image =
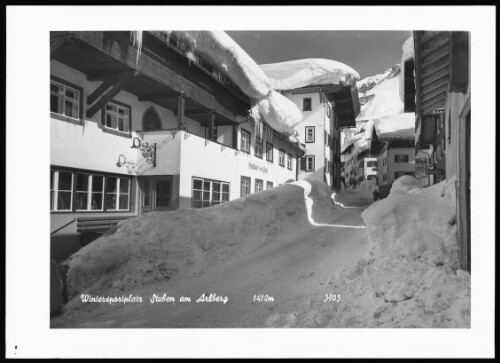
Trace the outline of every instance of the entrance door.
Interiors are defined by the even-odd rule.
[[[170,179],[160,178],[149,178],[147,179],[143,179],[141,185],[141,209],[142,213],[146,213],[152,211],[156,211],[167,210],[171,209],[170,203],[171,197],[171,183]]]

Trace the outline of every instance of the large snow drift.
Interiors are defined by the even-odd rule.
[[[250,112],[256,121],[261,121],[261,116],[275,130],[286,133],[292,133],[295,126],[301,121],[302,115],[299,109],[288,99],[272,89],[271,83],[263,71],[247,53],[228,35],[222,31],[167,31],[166,34],[173,34],[184,43],[187,48],[186,53],[189,57],[193,51],[220,69],[248,96],[253,100],[254,104]],[[142,36],[141,32],[133,32],[134,39],[140,39]],[[136,40],[139,50],[141,42]]]
[[[182,209],[170,212],[152,212],[121,222],[116,232],[93,242],[71,256],[67,263],[68,267],[67,280],[69,298],[84,292],[113,294],[137,286],[143,286],[167,280],[178,274],[184,276],[202,276],[206,269],[221,267],[271,243],[277,244],[312,227],[309,221],[305,204],[303,188],[292,183],[263,191],[210,208],[200,209]],[[311,218],[320,223],[328,221],[338,209],[330,198],[330,191],[325,183],[311,182],[311,192],[309,196],[314,202]]]
[[[341,302],[333,304],[319,303],[305,311],[295,312],[292,326],[341,327],[463,328],[470,327],[471,301],[470,273],[459,269],[457,232],[452,195],[447,192],[446,181],[423,190],[416,179],[410,176],[403,176],[395,181],[388,197],[374,203],[361,214],[366,223],[370,245],[370,253],[342,272],[332,276],[328,282],[329,290],[342,296]]]
[[[300,59],[277,63],[260,65],[261,68],[269,78],[273,89],[280,90],[289,90],[304,87],[311,85],[326,85],[330,84],[352,86],[360,78],[358,73],[350,67],[338,61],[326,59]]]

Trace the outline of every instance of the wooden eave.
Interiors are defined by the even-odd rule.
[[[137,57],[137,49],[130,44],[129,32],[94,32],[67,32],[72,36],[63,39],[71,39],[59,47],[54,55],[54,59],[71,67],[85,74],[91,79],[105,82],[111,78],[122,73],[135,72],[132,80],[123,85],[123,90],[137,96],[139,100],[149,100],[158,105],[176,112],[178,103],[176,95],[183,95],[185,99],[185,112],[189,113],[193,110],[205,109],[206,113],[194,113],[189,117],[200,122],[207,121],[209,112],[215,112],[216,124],[232,124],[237,123],[236,115],[245,114],[250,107],[250,100],[247,104],[241,100],[231,96],[216,85],[213,89],[209,90],[185,77],[188,73],[180,74],[172,70],[166,63],[151,57],[144,53]],[[64,34],[57,34],[59,40]]]

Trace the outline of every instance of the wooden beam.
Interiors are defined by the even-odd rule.
[[[212,112],[208,109],[194,109],[192,110],[186,110],[184,114],[186,116],[201,114]]]
[[[215,119],[215,113],[212,109],[210,112],[209,123],[209,135],[208,135],[210,140],[214,140],[215,139],[214,135]]]
[[[448,80],[446,77],[444,80],[439,83],[433,84],[432,87],[433,88],[429,87],[423,91],[422,100],[425,104],[426,101],[431,99],[438,95],[443,94],[441,93],[446,93],[448,89]]]
[[[178,97],[177,118],[178,116],[178,128],[181,129],[185,129],[184,121],[185,109],[185,98],[183,93],[181,93]]]
[[[50,51],[50,59],[53,59],[57,51],[66,43],[74,40],[74,35],[70,32],[60,32],[62,33],[56,35],[52,33],[60,33],[58,32],[51,32]]]
[[[460,92],[464,93],[467,92],[469,77],[469,37],[468,32],[462,31],[455,31],[451,33],[450,67],[450,91],[455,92]]]
[[[130,74],[132,74],[136,71],[133,69],[128,69],[126,70],[104,70],[91,73],[90,72],[87,76],[87,80],[91,81],[95,81],[104,80],[122,77],[126,76]]]
[[[422,78],[424,78],[428,77],[437,72],[441,70],[449,67],[449,61],[448,57],[445,57],[440,60],[430,65],[426,65],[426,66],[422,71]]]
[[[94,90],[91,94],[87,96],[87,105],[90,105],[94,103],[97,99],[99,97],[112,86],[116,84],[118,81],[117,77],[116,79],[110,79],[106,80]]]
[[[419,31],[422,44],[427,42],[438,36],[443,32],[441,31]]]
[[[422,107],[421,105],[422,111],[422,115],[424,115],[430,111],[432,111],[444,105],[445,105],[446,97],[446,92],[437,95],[432,98],[427,100],[424,102],[422,102]]]
[[[148,101],[163,100],[177,98],[180,94],[180,92],[172,91],[174,92],[162,92],[143,95],[138,96],[138,101],[143,102]]]
[[[422,46],[422,53],[423,57],[425,57],[432,52],[445,46],[449,43],[449,36],[448,32],[443,32],[429,41],[424,43]]]
[[[121,91],[128,82],[135,76],[140,73],[137,71],[134,73],[121,78],[107,93],[102,95],[101,98],[88,109],[87,110],[87,118],[90,118],[117,94]]]
[[[425,56],[422,55],[422,63],[423,61],[422,67],[425,68],[429,66],[432,66],[433,63],[435,63],[445,57],[449,57],[450,49],[448,45],[445,46],[439,49],[434,50]]]

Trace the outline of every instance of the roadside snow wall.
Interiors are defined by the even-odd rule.
[[[459,269],[457,232],[452,197],[446,193],[447,183],[443,182],[432,187],[422,189],[414,177],[404,176],[395,181],[388,197],[373,204],[361,214],[367,225],[369,241],[371,245],[370,255],[361,259],[353,266],[342,273],[336,280],[338,287],[349,286],[344,295],[346,299],[340,309],[333,324],[337,326],[366,327],[457,327],[461,328],[470,327],[470,274]]]
[[[268,244],[281,242],[311,227],[305,206],[303,188],[292,184],[285,184],[272,189],[256,193],[213,207],[202,209],[182,209],[170,212],[152,212],[121,222],[116,232],[92,242],[70,257],[68,261],[67,285],[70,299],[83,292],[95,293],[125,290],[135,286],[142,286],[170,279],[179,273],[185,276],[202,276],[206,269],[224,265]],[[338,209],[329,198],[330,193],[327,184],[312,181],[310,197],[314,199],[313,216],[331,217]]]

